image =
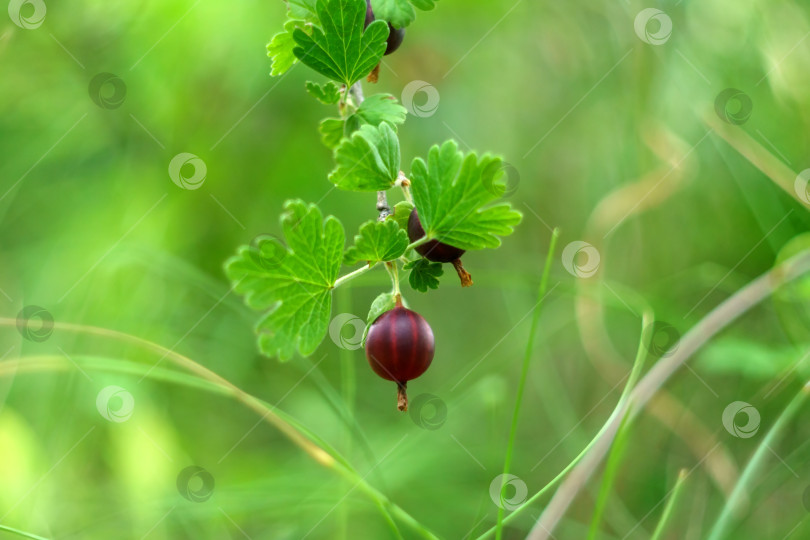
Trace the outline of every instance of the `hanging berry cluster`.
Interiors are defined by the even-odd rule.
[[[407,27],[415,18],[415,9],[432,10],[436,0],[288,0],[288,20],[267,46],[275,77],[300,62],[329,79],[324,83],[306,82],[307,92],[323,104],[336,106],[339,116],[322,119],[319,128],[323,144],[333,152],[336,166],[327,177],[337,188],[348,191],[377,193],[377,215],[361,226],[351,247],[345,248],[345,229],[337,217],[324,215],[316,205],[297,200],[286,201],[281,219],[284,241],[274,236],[261,236],[226,262],[226,273],[249,306],[264,313],[255,326],[261,353],[285,361],[295,354],[312,355],[326,336],[331,319],[332,290],[374,268],[386,268],[394,288],[379,295],[370,306],[364,338],[366,354],[371,367],[380,377],[397,383],[399,410],[407,410],[406,383],[425,372],[434,357],[434,334],[424,318],[406,307],[399,286],[399,270],[407,271],[411,288],[421,292],[438,288],[443,262],[452,264],[465,288],[473,283],[459,260],[465,251],[499,247],[499,236],[510,235],[522,215],[501,199],[504,192],[502,159],[489,154],[461,153],[455,140],[431,147],[426,158],[413,158],[408,175],[402,169],[398,132],[408,113],[391,94],[379,93],[365,97],[359,81],[377,82],[381,58],[401,48]],[[401,201],[389,207],[388,196],[391,189],[401,192]],[[342,265],[350,269],[341,275]]]

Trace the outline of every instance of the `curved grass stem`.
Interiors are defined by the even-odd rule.
[[[560,482],[596,445],[606,433],[611,423],[629,398],[630,393],[640,376],[643,367],[647,349],[649,344],[645,340],[652,336],[648,330],[654,319],[651,311],[644,311],[642,318],[641,336],[634,363],[618,403],[612,414],[599,431],[580,453],[547,484],[504,518],[502,524],[507,524],[529,508]],[[491,536],[496,532],[496,525],[479,536],[477,540],[482,540]]]
[[[625,419],[617,435],[616,440],[607,459],[605,470],[600,487],[591,521],[588,540],[597,540],[600,531],[599,527],[612,490],[613,484],[621,464],[630,430],[628,424],[627,419]]]
[[[54,329],[93,335],[131,344],[160,355],[159,362],[165,359],[186,370],[203,380],[217,386],[255,412],[264,420],[271,424],[319,464],[335,472],[349,481],[373,500],[380,508],[384,508],[424,538],[437,539],[434,534],[372,486],[360,475],[346,459],[290,417],[258,398],[246,392],[229,381],[202,365],[181,354],[145,339],[118,331],[97,327],[58,322],[53,324]],[[9,318],[0,318],[0,326],[15,327],[18,320]],[[157,364],[145,372],[144,377],[150,376]],[[2,361],[0,366],[7,366],[11,361]]]
[[[537,299],[524,355],[522,368],[516,395],[516,399],[507,446],[504,463],[501,489],[501,493],[505,486],[507,476],[510,470],[513,454],[519,416],[534,345],[544,300],[548,286],[548,280],[559,234],[559,229],[555,228],[552,233],[543,271],[538,289]],[[501,540],[504,514],[503,505],[499,505],[495,533],[497,540]]]
[[[663,534],[674,510],[679,500],[683,485],[688,475],[688,471],[685,469],[681,469],[680,471],[675,485],[671,491],[667,502],[655,530],[649,540],[661,540]]]
[[[727,500],[719,517],[707,538],[711,540],[721,540],[728,537],[729,529],[735,519],[739,514],[749,487],[762,470],[771,453],[771,448],[781,436],[785,427],[797,413],[810,394],[810,383],[807,383],[791,401],[780,415],[759,445],[743,471],[731,495]]]
[[[810,250],[805,250],[770,270],[741,289],[713,310],[688,332],[684,336],[666,358],[658,361],[632,391],[626,401],[619,404],[582,460],[565,480],[547,506],[528,538],[532,540],[546,540],[556,527],[573,500],[600,464],[609,450],[625,415],[636,415],[668,380],[698,350],[716,334],[754,306],[771,295],[781,286],[810,271]]]
[[[22,537],[37,540],[47,540],[46,538],[14,528],[2,525],[0,525],[0,531],[2,531]]]

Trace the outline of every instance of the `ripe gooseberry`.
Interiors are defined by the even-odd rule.
[[[396,28],[388,22],[389,30],[389,35],[387,41],[387,46],[384,55],[388,55],[396,51],[401,45],[404,40],[405,32],[405,28]]]
[[[465,250],[446,244],[434,239],[432,239],[416,247],[415,250],[421,255],[431,262],[452,263],[458,274],[461,281],[462,287],[467,287],[473,284],[471,276],[463,267],[460,258],[465,252]],[[408,220],[408,235],[411,243],[425,236],[425,231],[419,219],[416,208],[414,208],[411,213]]]
[[[380,377],[397,383],[398,410],[406,412],[408,405],[406,387],[408,381],[417,378],[425,372],[431,364],[435,351],[434,336],[431,328],[421,315],[402,306],[401,301],[398,297],[396,307],[380,315],[370,326],[365,345],[366,356],[373,371]]]
[[[389,35],[387,41],[387,46],[384,54],[388,55],[396,51],[400,46],[404,40],[405,32],[405,28],[395,28],[390,22],[388,23],[389,29]],[[371,0],[366,0],[367,8],[365,19],[364,29],[376,19],[371,5]]]

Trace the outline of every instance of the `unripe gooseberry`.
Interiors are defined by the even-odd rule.
[[[398,409],[406,412],[408,404],[406,389],[407,382],[419,377],[427,370],[433,360],[435,349],[434,336],[431,328],[422,316],[398,303],[396,307],[380,315],[370,326],[365,345],[366,356],[371,367],[376,374],[384,379],[396,382],[398,387]]]

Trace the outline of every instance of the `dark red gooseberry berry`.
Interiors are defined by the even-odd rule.
[[[384,379],[396,382],[398,386],[398,410],[407,411],[407,398],[406,389],[407,381],[417,378],[427,370],[433,360],[435,348],[433,332],[425,319],[415,312],[400,305],[380,315],[372,324],[368,333],[365,346],[366,356],[371,367],[376,374]]]
[[[367,12],[366,10],[364,29],[368,27],[375,19],[375,16],[373,12],[370,0],[366,0],[367,6]]]
[[[446,262],[452,263],[460,279],[462,287],[469,287],[473,285],[472,276],[464,268],[460,258],[466,251],[433,239],[420,245],[415,248],[418,253],[430,261],[445,263]],[[418,216],[417,210],[414,208],[409,216],[408,225],[408,235],[411,243],[425,236],[425,232]]]
[[[389,36],[388,36],[386,49],[384,54],[388,55],[396,51],[400,46],[404,40],[405,30],[404,28],[397,29],[388,22],[389,30]],[[368,27],[371,23],[375,21],[375,17],[370,0],[366,0],[367,8],[365,18],[364,29]]]
[[[446,244],[434,239],[427,242],[415,248],[418,253],[430,261],[446,263],[452,262],[460,258],[466,251]],[[408,225],[408,235],[411,243],[425,236],[425,232],[418,216],[417,210],[414,208],[409,216]]]
[[[405,33],[405,28],[396,28],[389,23],[389,35],[387,41],[387,45],[386,50],[384,54],[388,55],[396,51],[401,45],[404,39]]]

